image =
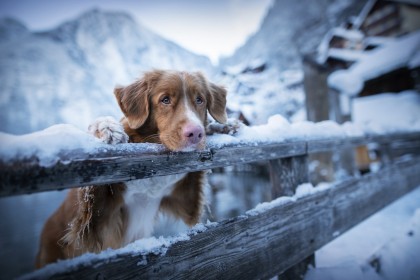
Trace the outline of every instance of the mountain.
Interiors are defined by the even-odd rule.
[[[161,37],[136,22],[128,14],[117,12],[106,12],[95,9],[87,12],[75,19],[64,23],[56,28],[42,32],[32,32],[17,20],[5,18],[0,20],[0,82],[2,86],[0,98],[0,131],[19,134],[42,129],[56,123],[70,123],[85,129],[94,118],[105,115],[112,115],[119,118],[121,114],[113,96],[113,88],[118,84],[127,84],[139,76],[142,71],[158,68],[166,68],[191,71],[198,70],[211,75],[215,70],[207,57],[196,55]]]
[[[282,0],[276,0],[268,11],[258,31],[247,40],[232,56],[221,59],[219,67],[224,83],[228,85],[228,103],[233,110],[239,112],[252,124],[266,123],[271,115],[280,114],[292,121],[305,119],[304,105],[303,76],[301,68],[302,54],[314,52],[318,47],[323,37],[330,29],[343,23],[352,16],[356,16],[364,5],[363,1],[341,0],[328,0],[310,1],[298,0],[294,1]]]

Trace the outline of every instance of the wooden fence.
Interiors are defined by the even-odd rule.
[[[308,155],[320,152],[333,151],[374,143],[384,148],[388,158],[379,171],[361,176],[352,176],[335,183],[331,187],[294,199],[279,199],[271,202],[265,211],[252,211],[238,217],[222,221],[214,225],[205,225],[206,230],[191,233],[188,240],[174,242],[162,252],[136,253],[121,251],[106,257],[100,254],[90,257],[88,262],[71,260],[48,266],[24,277],[31,279],[129,279],[133,278],[180,279],[240,279],[269,278],[279,274],[281,279],[297,279],[302,276],[308,263],[313,263],[313,255],[315,251],[377,211],[420,185],[420,133],[400,133],[391,135],[303,140],[297,139],[279,143],[227,145],[221,148],[213,147],[201,152],[175,153],[152,153],[136,148],[135,144],[128,150],[116,147],[87,154],[75,151],[64,151],[58,162],[50,166],[40,166],[37,158],[4,162],[0,162],[0,196],[5,196],[68,188],[76,186],[108,183],[222,167],[238,164],[265,161],[269,162],[273,199],[286,195],[292,195],[298,185],[308,181]]]

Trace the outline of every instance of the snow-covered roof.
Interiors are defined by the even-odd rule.
[[[365,56],[346,70],[341,70],[333,72],[328,78],[328,83],[330,87],[347,94],[352,95],[357,95],[362,89],[365,81],[378,77],[384,74],[405,66],[411,67],[410,66],[413,61],[413,57],[417,57],[417,53],[420,46],[420,30],[394,39],[368,53],[370,54]],[[415,59],[413,64],[417,63]]]
[[[345,61],[357,61],[362,59],[367,55],[364,51],[356,50],[343,49],[335,48],[331,48],[328,52],[328,57],[333,58],[339,59]]]
[[[377,46],[382,45],[388,43],[388,42],[393,40],[393,38],[392,37],[378,36],[369,36],[371,37],[366,37],[364,40],[365,45],[372,45]]]
[[[341,27],[337,27],[332,29],[332,33],[333,35],[348,39],[349,40],[353,41],[362,40],[364,36],[364,35],[361,31],[354,29],[348,29]]]
[[[328,31],[319,45],[317,51],[317,60],[320,64],[325,63],[326,59],[330,56],[330,43],[333,37],[336,36],[347,39],[349,41],[354,42],[358,42],[362,41],[364,36],[363,33],[358,30],[356,30],[352,29],[352,30],[341,27],[337,27]],[[348,59],[343,59],[346,60]]]

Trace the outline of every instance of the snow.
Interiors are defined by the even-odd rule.
[[[394,110],[396,116],[400,116],[401,123],[394,122],[388,125],[387,120],[382,121],[379,117],[371,121],[371,115],[380,112],[386,113],[380,108],[372,109],[361,101],[355,104],[356,110],[367,110],[364,106],[369,107],[368,113],[365,115],[360,114],[356,122],[347,122],[340,125],[333,121],[324,121],[316,123],[307,121],[300,121],[291,123],[281,115],[274,115],[269,118],[267,124],[251,126],[242,126],[235,135],[216,135],[208,137],[208,143],[210,147],[221,147],[233,144],[246,144],[255,145],[261,143],[265,143],[282,142],[294,140],[306,140],[339,138],[342,139],[346,137],[361,137],[372,134],[379,134],[408,131],[420,131],[419,119],[417,111],[420,107],[420,103],[415,92],[409,92],[396,97],[398,101],[402,100],[405,95],[413,97],[412,99],[408,98],[408,102],[417,101],[413,103],[408,103],[399,110]],[[375,99],[381,99],[379,96]],[[406,119],[403,115],[407,115]]]
[[[417,50],[415,54],[414,54],[412,59],[410,60],[409,64],[409,68],[413,69],[414,68],[420,67],[420,50]]]
[[[286,204],[295,202],[297,198],[293,197],[290,197],[284,196],[273,200],[269,202],[264,202],[259,204],[254,208],[246,212],[246,215],[252,216],[256,216],[268,211],[272,209]]]
[[[358,50],[341,49],[337,48],[330,48],[328,51],[328,57],[330,57],[343,60],[343,61],[347,61],[351,62],[354,61],[358,61],[364,59],[367,55],[364,51]]]
[[[331,187],[332,185],[328,183],[320,183],[315,187],[310,183],[305,183],[298,186],[294,195],[290,197],[286,196],[279,197],[269,202],[264,202],[259,204],[254,208],[250,210],[246,211],[246,215],[255,216],[263,213],[276,207],[290,203],[295,202],[300,199],[309,195],[313,194],[317,192],[324,191]]]
[[[159,152],[165,149],[160,145],[147,143],[133,144],[129,144],[109,145],[105,144],[87,132],[83,131],[72,125],[68,124],[58,124],[50,127],[44,130],[24,135],[14,135],[0,132],[0,160],[5,161],[30,159],[35,158],[39,159],[39,165],[47,167],[53,165],[68,155],[79,153],[92,153],[100,151],[131,151],[134,146],[137,151],[141,150],[145,152]]]
[[[362,40],[364,36],[362,32],[358,30],[353,30],[347,29],[340,27],[335,27],[337,28],[333,28],[332,33],[337,36],[353,41],[360,41]]]
[[[378,212],[357,226],[342,235],[316,252],[316,268],[310,268],[306,275],[304,280],[345,279],[354,279],[391,280],[396,279],[407,280],[416,279],[420,272],[420,267],[418,263],[418,252],[420,252],[420,188],[417,189],[388,206],[383,210]],[[380,265],[378,274],[370,264],[374,260],[379,260]]]
[[[328,79],[328,83],[331,88],[337,90],[341,93],[347,94],[352,96],[356,96],[360,92],[361,92],[364,86],[364,80],[356,74],[352,74],[349,70],[338,70],[329,75]]]
[[[86,133],[71,125],[63,124],[52,126],[44,130],[37,132],[20,136],[8,134],[0,132],[0,141],[2,144],[0,147],[0,158],[4,160],[31,158],[32,156],[36,156],[41,160],[40,165],[49,165],[55,162],[54,159],[62,150],[74,150],[89,151],[94,148],[102,147],[100,140]]]
[[[386,44],[394,40],[394,38],[392,37],[373,36],[372,36],[370,37],[366,37],[364,40],[364,44],[368,46],[378,46]]]
[[[270,116],[276,114],[281,114],[289,118],[302,108],[303,108],[304,96],[302,84],[303,78],[303,72],[300,70],[295,70],[279,71],[273,68],[269,68],[260,73],[246,73],[233,76],[226,75],[216,78],[217,83],[226,85],[228,93],[227,98],[227,103],[230,110],[241,112],[251,124],[259,124],[266,123]]]
[[[369,131],[371,133],[382,133],[388,131],[392,131],[396,132],[403,131],[420,131],[420,96],[418,92],[414,91],[405,91],[398,94],[392,93],[386,93],[360,98],[353,99],[353,121],[357,124],[365,131]]]
[[[361,280],[380,280],[381,278],[374,272],[373,268],[367,268],[365,272],[357,263],[353,262],[349,262],[338,265],[334,267],[322,268],[315,268],[317,269],[310,268],[305,276],[304,280],[356,280],[354,279]],[[395,279],[400,279],[399,277]]]
[[[416,31],[392,40],[390,40],[386,43],[369,52],[365,57],[359,60],[348,69],[333,72],[328,78],[328,83],[330,87],[347,94],[354,96],[360,92],[363,86],[364,81],[369,80],[402,67],[408,66],[413,57],[418,51],[420,47],[420,31]]]
[[[141,239],[129,244],[122,248],[114,250],[115,249],[107,249],[97,254],[93,253],[87,253],[73,259],[63,260],[48,265],[32,273],[25,275],[19,279],[26,279],[47,278],[55,274],[66,271],[67,272],[78,267],[80,265],[91,265],[101,261],[111,262],[118,259],[119,256],[124,255],[129,255],[140,258],[139,259],[137,266],[147,265],[147,260],[145,256],[149,254],[164,256],[170,247],[179,242],[190,240],[191,236],[204,232],[210,228],[217,226],[217,223],[208,221],[205,225],[201,223],[196,225],[189,230],[176,236],[170,237],[153,237]]]
[[[300,185],[296,188],[295,197],[297,198],[301,198],[306,196],[311,195],[317,192],[326,190],[327,189],[331,187],[331,185],[332,184],[323,182],[324,183],[320,183],[315,187],[310,183],[305,183]]]
[[[420,250],[420,207],[415,213],[411,220],[410,226],[395,236],[375,253],[369,260],[370,262],[373,260],[379,260],[380,264],[379,270],[384,279],[416,279],[420,272],[420,267],[418,264],[418,258]]]
[[[330,139],[333,137],[342,138],[349,136],[357,137],[365,135],[364,131],[356,125],[351,123],[347,123],[340,125],[332,121],[324,121],[316,123],[307,121],[298,122],[294,123],[290,123],[287,119],[280,115],[274,115],[269,118],[267,124],[251,126],[241,126],[237,133],[234,135],[216,135],[208,137],[208,145],[211,147],[221,147],[233,144],[241,144],[256,145],[260,143],[278,143],[293,140]]]
[[[354,46],[362,42],[364,35],[358,30],[354,30],[346,29],[342,27],[335,27],[328,31],[326,35],[323,38],[317,49],[317,61],[321,64],[325,63],[326,59],[329,57],[333,57],[341,59],[347,61],[353,61],[358,59],[362,56],[361,51],[358,51],[346,49],[338,49],[330,48],[330,43],[333,37],[340,37],[346,39]]]

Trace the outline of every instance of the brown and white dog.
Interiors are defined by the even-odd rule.
[[[107,248],[119,248],[140,238],[148,237],[152,234],[156,216],[160,210],[183,220],[187,225],[193,225],[199,221],[203,206],[203,196],[204,172],[189,173],[151,178],[101,186],[91,186],[71,189],[63,203],[47,221],[41,235],[40,249],[36,261],[37,268],[60,259],[65,259],[80,255],[86,252],[98,252]],[[114,92],[124,116],[120,124],[109,117],[99,119],[88,128],[90,132],[105,142],[114,144],[127,142],[138,143],[149,142],[162,144],[172,151],[184,151],[199,150],[205,147],[207,116],[207,110],[215,120],[221,123],[226,123],[226,90],[206,80],[202,74],[171,71],[156,71],[146,72],[143,77],[126,87],[117,87]]]

